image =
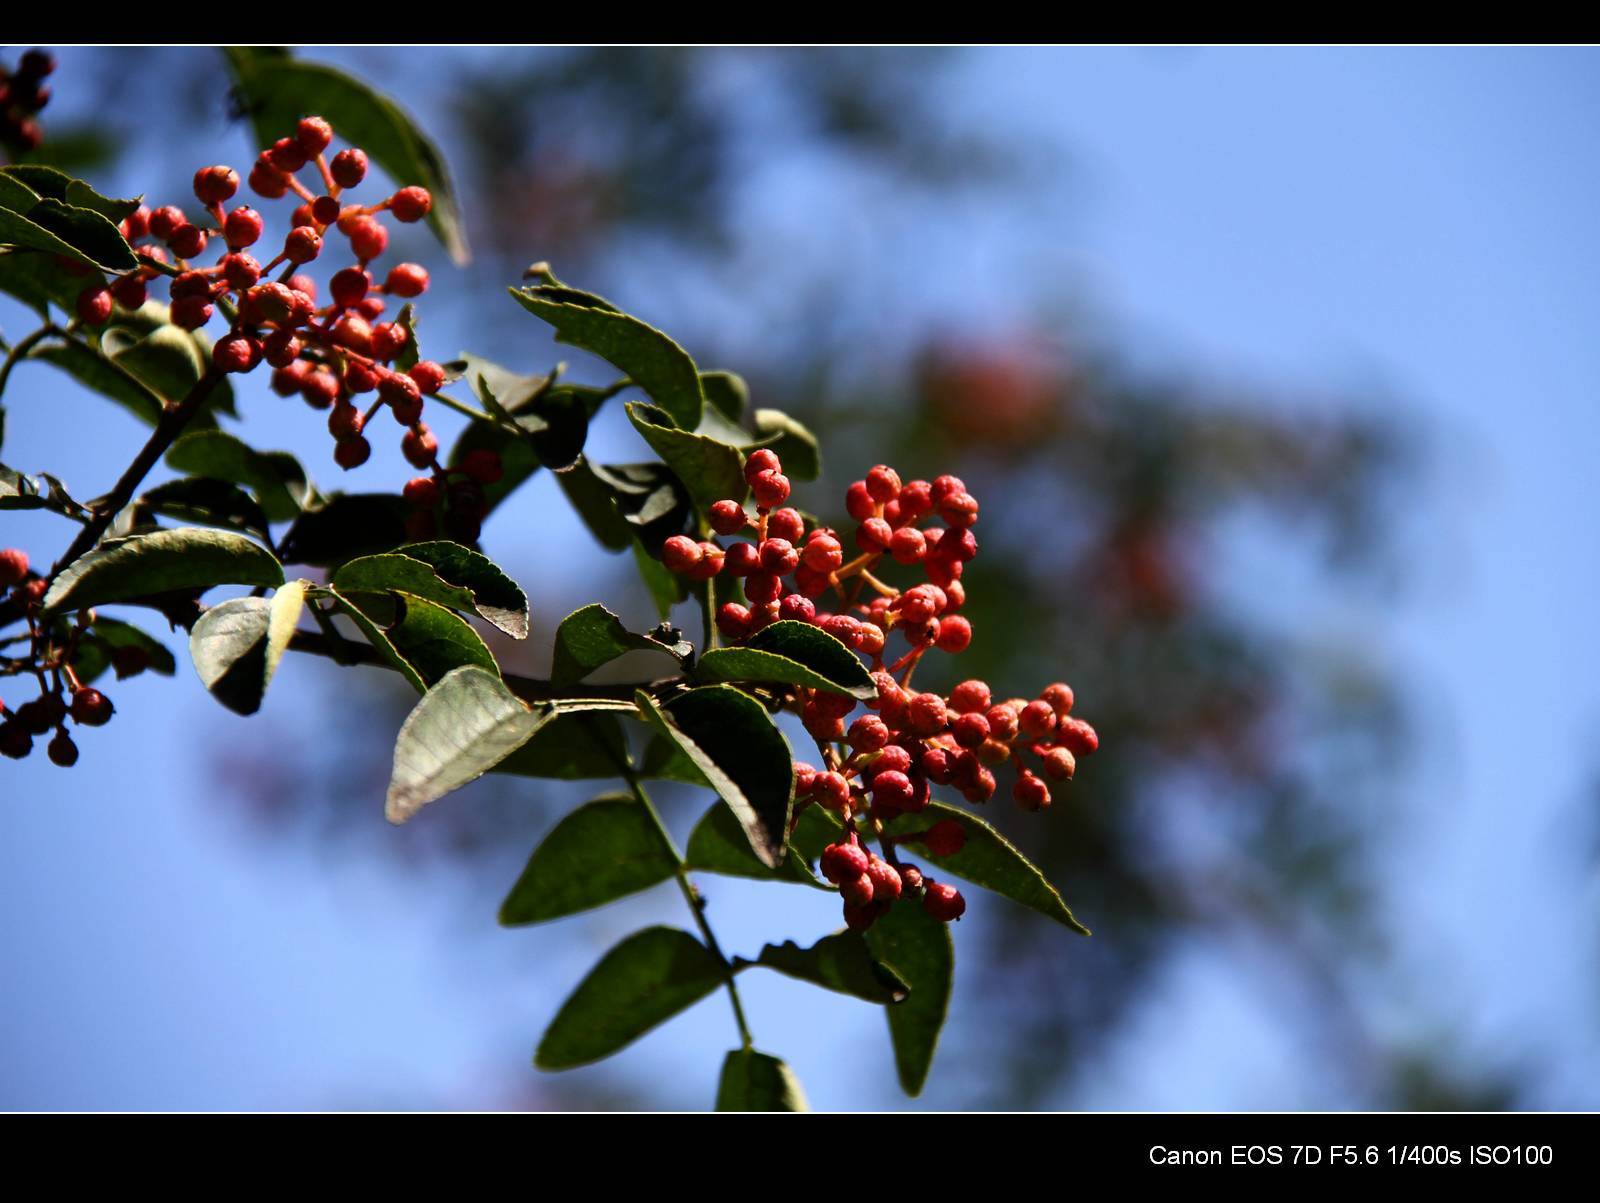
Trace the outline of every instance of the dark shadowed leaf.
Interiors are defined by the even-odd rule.
[[[605,664],[631,651],[646,650],[662,652],[677,658],[680,662],[692,654],[692,648],[677,632],[657,630],[646,636],[627,631],[618,617],[601,604],[595,603],[577,610],[562,620],[556,635],[551,680],[558,688],[574,684]]]
[[[963,809],[934,801],[923,811],[897,819],[890,827],[890,832],[915,844],[923,856],[955,876],[1007,897],[1052,918],[1080,935],[1088,936],[1091,932],[1077,920],[1048,879],[1013,845],[986,822]],[[967,833],[962,849],[952,856],[934,857],[915,838],[915,833],[922,832],[941,820],[955,820]]]
[[[948,1008],[953,978],[953,942],[947,925],[929,916],[920,905],[893,905],[866,933],[866,944],[875,957],[888,965],[907,983],[910,992],[903,1002],[886,1010],[900,1084],[907,1094],[914,1097],[920,1093],[928,1074]]]
[[[555,328],[558,340],[594,353],[624,373],[684,429],[692,430],[699,425],[704,404],[698,372],[688,354],[665,334],[629,315],[579,302],[570,291],[544,285],[510,290],[515,300]]]
[[[397,659],[410,667],[425,685],[431,685],[462,665],[475,665],[491,672],[499,672],[496,661],[482,639],[467,621],[440,604],[408,593],[338,592],[337,596],[347,609],[361,614],[380,631],[385,645],[377,645],[392,662]],[[363,624],[363,631],[372,639],[372,630]]]
[[[883,1004],[899,1003],[907,997],[909,985],[897,972],[877,959],[859,933],[845,930],[823,938],[809,948],[802,948],[793,941],[763,947],[755,962],[738,962],[739,969],[753,964],[770,968],[786,975],[871,1002]]]
[[[798,1079],[783,1061],[752,1049],[740,1049],[727,1053],[720,1077],[715,1110],[722,1112],[806,1112],[808,1104]]]
[[[229,47],[226,51],[243,109],[254,125],[259,146],[269,146],[280,137],[293,134],[298,118],[309,113],[323,116],[333,125],[338,142],[362,148],[398,186],[422,186],[431,192],[434,204],[426,220],[456,263],[464,264],[470,258],[457,200],[442,153],[394,101],[338,69],[294,59],[281,49],[258,47]]]
[[[425,805],[481,776],[528,740],[550,716],[550,710],[532,711],[511,693],[497,674],[469,664],[448,674],[424,695],[402,725],[396,744],[393,767],[386,799],[386,815],[393,824],[406,821]]]
[[[831,635],[812,624],[789,620],[765,628],[744,645],[715,649],[702,656],[695,669],[697,678],[707,681],[757,681],[799,684],[865,700],[877,697],[877,689],[862,660]]]
[[[787,742],[759,701],[728,685],[710,685],[688,690],[661,707],[642,691],[636,697],[640,710],[684,752],[728,804],[739,821],[757,858],[770,867],[780,867],[785,859],[793,786],[792,758]]]
[[[0,207],[0,245],[36,250],[64,256],[84,264],[110,272],[125,272],[137,267],[137,259],[115,224],[100,213],[45,196],[37,202],[24,214]]]
[[[803,812],[794,832],[783,864],[775,870],[755,856],[743,827],[726,802],[718,800],[701,818],[691,833],[685,855],[689,868],[724,875],[808,885],[823,890],[834,889],[813,873],[808,864],[824,845],[837,836],[838,830],[815,805]]]
[[[701,387],[707,402],[725,418],[734,423],[741,421],[748,407],[749,401],[748,385],[742,376],[728,371],[710,371],[701,374]]]
[[[306,510],[294,521],[280,542],[279,550],[285,562],[331,568],[357,556],[391,551],[406,541],[405,518],[411,508],[400,496],[392,494],[337,494],[315,508]]]
[[[242,532],[265,539],[269,532],[269,520],[255,499],[234,483],[198,477],[185,477],[159,485],[147,491],[136,500],[135,508],[146,514],[172,518],[186,523],[213,526]]]
[[[560,712],[520,748],[495,767],[494,771],[513,775],[566,780],[585,780],[620,776],[627,759],[627,747],[622,728],[615,715],[590,711]]]
[[[203,684],[223,705],[241,715],[256,713],[297,623],[304,602],[306,582],[293,581],[278,589],[271,599],[247,597],[226,601],[206,611],[195,624],[190,637],[190,654]]]
[[[13,164],[0,169],[0,174],[22,182],[38,198],[49,197],[70,205],[95,211],[114,223],[124,220],[138,208],[142,198],[120,199],[105,197],[84,181],[73,177],[55,167],[43,164]],[[5,203],[4,195],[0,193],[0,206],[11,208],[16,207]]]
[[[603,796],[582,806],[561,820],[541,842],[499,910],[500,922],[505,925],[529,924],[547,921],[596,907],[671,878],[676,871],[677,859],[655,820],[632,796],[623,794]]]
[[[165,645],[136,626],[119,620],[98,616],[91,625],[89,637],[80,641],[77,652],[72,661],[74,671],[82,683],[91,683],[111,667],[113,653],[128,648],[136,648],[144,654],[147,670],[167,677],[175,674],[176,662],[172,653]]]
[[[252,490],[270,521],[286,521],[296,518],[310,497],[310,487],[304,470],[293,456],[283,452],[266,453],[255,450],[235,436],[219,430],[193,432],[178,439],[166,456],[167,465],[189,475],[232,482]]]
[[[194,528],[182,528],[105,541],[66,567],[54,582],[43,602],[47,612],[74,609],[184,589],[203,589],[224,583],[276,587],[284,583],[282,567],[272,554],[252,540],[232,532]]]
[[[556,479],[570,503],[598,542],[609,550],[620,551],[634,544],[634,528],[618,508],[613,488],[599,475],[585,457],[580,456],[572,467],[558,474]]]
[[[594,1062],[618,1051],[654,1027],[700,1000],[727,980],[727,971],[715,955],[687,932],[658,925],[633,934],[606,954],[565,1002],[543,1036],[535,1055],[535,1064],[545,1070],[563,1070]]]

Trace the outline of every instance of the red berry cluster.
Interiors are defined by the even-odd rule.
[[[48,581],[30,569],[27,553],[15,548],[0,549],[0,592],[8,591],[10,599],[27,614],[29,651],[24,657],[0,659],[4,675],[31,675],[38,681],[40,696],[10,709],[0,700],[0,754],[16,760],[31,754],[35,739],[55,731],[46,748],[50,761],[66,768],[77,762],[79,751],[66,726],[68,717],[79,726],[101,726],[110,720],[114,707],[100,690],[80,683],[71,662],[84,640],[95,638],[90,629],[94,619],[93,611],[80,612],[76,626],[60,648],[54,648],[37,618]],[[109,651],[119,679],[144,670],[150,664],[146,652],[133,646]]]
[[[222,308],[230,327],[212,348],[214,365],[226,373],[250,372],[264,360],[272,369],[272,388],[281,396],[299,395],[314,409],[328,411],[328,428],[335,441],[334,458],[347,471],[367,461],[371,449],[364,432],[378,409],[386,405],[404,430],[400,448],[411,465],[438,472],[438,442],[423,420],[424,398],[443,387],[447,372],[437,363],[421,359],[402,372],[389,366],[407,355],[412,336],[405,323],[382,319],[389,298],[416,298],[428,288],[428,271],[414,263],[397,263],[380,280],[368,269],[387,249],[389,234],[379,215],[386,212],[401,222],[417,222],[429,213],[433,201],[427,189],[406,186],[375,205],[350,204],[344,193],[362,183],[368,171],[367,154],[353,146],[328,155],[334,134],[327,120],[312,115],[261,153],[248,175],[248,186],[260,197],[275,200],[291,194],[300,200],[280,250],[263,263],[251,251],[264,237],[264,218],[247,204],[226,208],[240,188],[239,174],[227,165],[197,170],[192,187],[205,215],[195,223],[177,206],[137,210],[122,223],[122,233],[151,263],[108,283],[103,279],[84,288],[77,299],[77,319],[90,326],[108,322],[115,304],[131,310],[144,304],[150,282],[171,274],[171,319],[180,328],[200,329]],[[344,237],[354,262],[331,273],[326,304],[319,304],[317,283],[301,269],[321,257],[331,233]],[[210,246],[221,251],[210,267],[196,263]],[[298,177],[313,168],[319,192]],[[374,394],[365,410],[356,403],[362,394]]]
[[[839,815],[848,837],[825,850],[820,869],[842,891],[848,925],[862,930],[904,893],[917,894],[930,914],[946,922],[958,918],[966,906],[959,892],[898,861],[883,827],[896,817],[926,809],[933,785],[953,786],[969,803],[987,803],[999,789],[995,770],[1014,763],[1013,799],[1025,810],[1039,812],[1052,802],[1046,778],[1062,783],[1074,776],[1077,758],[1096,750],[1099,738],[1090,724],[1072,716],[1073,690],[1053,683],[1035,699],[995,699],[984,681],[965,680],[946,696],[910,687],[919,660],[932,648],[957,655],[972,643],[972,624],[958,612],[966,602],[962,570],[977,554],[978,503],[956,476],[906,482],[891,468],[880,464],[846,490],[846,510],[856,522],[854,556],[847,561],[839,532],[819,525],[809,530],[799,510],[783,508],[791,490],[777,455],[764,448],[749,455],[744,470],[754,501],[753,517],[739,500],[723,499],[709,507],[710,528],[724,538],[754,528],[754,538],[727,545],[675,535],[663,544],[663,562],[674,572],[701,581],[723,576],[742,580],[745,602],[728,601],[716,613],[717,628],[729,641],[740,642],[779,620],[813,623],[868,659],[879,692],[865,713],[848,722],[856,699],[798,686],[786,701],[816,741],[825,765],[795,764],[798,809],[814,803]],[[937,857],[959,852],[966,832],[948,819],[916,837]],[[884,559],[920,568],[926,580],[901,590],[875,575]],[[884,856],[868,853],[859,844],[858,824],[864,822],[883,844]],[[885,649],[898,632],[908,649],[888,663]],[[818,611],[817,601],[832,592],[840,603],[833,612]]]
[[[23,54],[15,71],[9,72],[0,66],[0,145],[12,156],[34,151],[42,144],[43,136],[36,115],[48,102],[52,90],[43,81],[56,70],[53,56],[37,48]]]

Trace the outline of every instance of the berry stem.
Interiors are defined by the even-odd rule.
[[[670,851],[675,863],[675,876],[707,947],[726,969],[726,984],[743,1049],[753,1049],[753,1039],[734,978],[734,965],[723,952],[705,916],[705,901],[688,876],[688,868],[663,821],[642,786],[633,765],[624,758],[618,763],[631,792],[652,820],[664,844]]]
[[[3,395],[6,383],[16,363],[25,358],[38,343],[54,334],[60,333],[59,328],[52,323],[47,323],[21,340],[11,348],[0,368],[0,395]]]

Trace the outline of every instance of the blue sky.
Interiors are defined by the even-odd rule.
[[[1420,720],[1402,805],[1384,836],[1382,921],[1401,985],[1371,1003],[1379,1027],[1407,1034],[1423,1010],[1474,1051],[1531,1058],[1544,1104],[1597,1104],[1594,839],[1583,825],[1594,776],[1600,636],[1592,617],[1600,549],[1580,516],[1593,509],[1600,377],[1600,165],[1593,149],[1600,76],[1591,50],[981,50],[968,53],[951,96],[966,120],[1006,122],[1071,151],[1075,168],[1036,196],[963,210],[947,273],[907,271],[925,251],[884,212],[823,206],[767,214],[775,228],[804,219],[820,242],[882,239],[879,255],[852,265],[857,282],[934,314],[959,312],[980,279],[1003,305],[1009,281],[1061,281],[1096,304],[1095,320],[1163,363],[1311,399],[1374,384],[1425,437],[1426,469],[1415,505],[1391,516],[1403,553],[1404,591],[1323,597],[1246,535],[1237,541],[1239,605],[1306,638],[1362,639],[1393,665]],[[396,875],[341,846],[320,855],[250,837],[193,751],[193,741],[262,739],[259,729],[216,708],[184,665],[176,683],[146,678],[118,688],[119,719],[83,742],[80,767],[65,775],[38,758],[0,768],[0,998],[0,1105],[11,1107],[283,1107],[352,1104],[494,1105],[593,949],[553,928],[504,933],[492,926],[497,882],[468,899],[447,875]],[[1081,1090],[1055,1102],[1113,1108],[1338,1106],[1350,1101],[1272,1013],[1281,1001],[1233,950],[1198,945],[1177,959]],[[865,1007],[770,976],[745,975],[749,1007],[764,1044],[791,1060],[818,1106],[898,1105],[840,1062],[888,1072],[887,1041]],[[5,460],[26,470],[53,466],[67,430],[96,429],[68,480],[92,494],[137,433],[132,421],[30,367],[14,377]],[[720,1041],[732,1041],[725,1003],[713,998],[594,1073],[602,1084],[648,1074],[678,1106],[710,1099]],[[769,939],[772,907],[798,932],[833,925],[826,899],[717,881],[711,897],[730,947]],[[682,922],[678,897],[665,888],[575,922],[601,945],[647,920]],[[62,536],[46,518],[6,516],[3,536],[45,558]],[[193,131],[193,162],[249,150],[221,127]],[[273,700],[325,680],[322,665],[286,664]],[[322,738],[288,706],[268,704],[275,732]],[[282,439],[329,475],[321,439],[307,428]],[[371,839],[391,838],[376,797],[349,799],[372,813]],[[956,1076],[932,1100],[959,1107],[965,1086]],[[539,1081],[529,1069],[526,1092],[504,1100],[537,1104]],[[981,939],[982,903],[959,936]],[[57,94],[69,105],[70,50]],[[0,306],[7,334],[19,328],[15,308]],[[140,190],[124,172],[107,189]]]

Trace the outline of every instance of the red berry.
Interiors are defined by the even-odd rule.
[[[308,404],[317,409],[326,409],[334,403],[339,393],[340,384],[338,377],[324,367],[318,367],[305,374],[300,383],[301,394]]]
[[[751,453],[746,459],[743,470],[747,482],[753,483],[757,476],[767,472],[781,472],[781,463],[777,454],[765,447]]]
[[[768,538],[759,545],[758,550],[762,570],[780,576],[787,575],[799,564],[799,554],[788,540],[780,538]]]
[[[1043,754],[1042,759],[1044,769],[1047,776],[1054,780],[1061,781],[1069,780],[1075,775],[1076,760],[1072,752],[1064,746],[1056,746]]]
[[[174,254],[181,259],[194,259],[204,252],[207,242],[206,233],[197,226],[185,223],[178,227],[167,241]]]
[[[361,355],[370,355],[372,348],[372,330],[370,324],[358,314],[347,311],[337,321],[330,332],[334,341],[338,344]]]
[[[200,169],[193,178],[193,187],[196,197],[207,207],[221,204],[234,196],[239,187],[239,175],[231,168],[219,165]]]
[[[392,196],[390,203],[390,210],[396,219],[404,223],[411,223],[420,220],[428,214],[432,205],[432,198],[428,190],[421,187],[412,186],[401,189]]]
[[[301,119],[296,128],[295,139],[303,153],[311,159],[323,152],[331,142],[333,135],[332,126],[320,116],[308,116]]]
[[[812,793],[819,803],[827,809],[837,811],[842,810],[849,802],[850,793],[848,781],[840,773],[829,771],[818,773],[813,785]]]
[[[386,227],[370,216],[358,218],[347,232],[353,252],[363,262],[368,262],[381,256],[387,248],[388,236]]]
[[[757,474],[750,482],[752,493],[759,508],[768,509],[781,505],[790,495],[790,483],[787,477],[775,471],[766,471]]]
[[[336,223],[341,210],[341,206],[338,200],[330,196],[324,195],[312,202],[310,209],[310,215],[315,223],[325,228]]]
[[[24,550],[18,548],[0,549],[0,588],[8,588],[26,579],[29,568],[29,558]]]
[[[748,599],[757,605],[776,601],[782,592],[782,581],[778,576],[760,571],[751,573],[746,579],[745,590]]]
[[[1072,752],[1076,758],[1092,754],[1099,746],[1098,734],[1091,725],[1080,719],[1068,717],[1060,720],[1055,737]]]
[[[419,423],[408,430],[402,440],[402,453],[410,464],[419,469],[431,467],[436,460],[438,445],[435,436],[423,425]]]
[[[692,571],[699,563],[703,555],[702,545],[689,537],[682,535],[674,535],[665,540],[662,547],[662,561],[669,571],[679,574],[686,574]]]
[[[990,725],[992,738],[1007,742],[1015,738],[1019,730],[1018,711],[1013,707],[1002,703],[991,706],[986,712],[986,717]]]
[[[881,503],[887,502],[897,497],[901,487],[901,481],[897,473],[891,468],[884,465],[877,465],[869,471],[864,481],[867,491],[874,501]]]
[[[767,533],[769,537],[785,539],[792,544],[799,545],[804,535],[804,519],[796,509],[786,507],[772,512],[768,518]]]
[[[71,767],[77,762],[79,754],[77,746],[65,730],[60,730],[47,746],[47,753],[51,762],[61,767]]]
[[[878,516],[878,504],[873,498],[864,481],[856,481],[849,486],[846,493],[846,509],[851,518],[860,523]]]
[[[926,555],[926,541],[922,532],[914,527],[902,527],[893,531],[888,546],[889,552],[898,563],[911,564],[919,562]]]
[[[133,311],[143,306],[148,298],[148,284],[142,275],[135,273],[121,278],[113,284],[111,290],[117,304],[126,310]]]
[[[370,443],[362,436],[358,434],[338,440],[335,447],[334,458],[341,468],[348,470],[354,469],[367,461],[371,453]]]
[[[913,730],[919,735],[928,736],[937,734],[943,730],[947,721],[947,713],[944,699],[933,693],[919,693],[910,700],[907,712],[908,719]]]
[[[235,291],[246,291],[259,281],[262,272],[261,265],[253,256],[243,252],[233,252],[224,256],[219,264],[227,284]]]
[[[1047,808],[1050,804],[1051,796],[1047,784],[1039,777],[1030,771],[1022,770],[1012,790],[1013,798],[1023,810],[1034,812]]]
[[[256,340],[247,336],[235,334],[218,341],[213,348],[213,362],[219,370],[229,373],[241,373],[250,371],[260,362],[262,351],[261,344]]]
[[[322,247],[322,238],[312,226],[299,226],[291,230],[285,241],[284,248],[284,256],[292,263],[299,265],[316,259],[320,254]]]
[[[360,434],[364,426],[364,417],[362,411],[353,405],[343,403],[335,405],[328,418],[328,429],[335,439],[341,442]]]
[[[70,712],[74,720],[81,725],[98,727],[108,722],[112,716],[114,709],[108,698],[98,690],[91,687],[83,686],[74,691],[70,707]]]
[[[405,327],[397,323],[387,322],[375,326],[372,331],[372,352],[375,358],[384,361],[392,360],[407,343],[409,336]]]
[[[1042,739],[1053,733],[1057,723],[1057,717],[1050,703],[1043,700],[1037,700],[1027,704],[1018,716],[1018,724],[1020,732],[1030,739],[1037,740]]]
[[[893,530],[886,521],[881,518],[874,517],[868,519],[857,528],[856,543],[861,550],[869,552],[882,552],[888,549],[893,537]]]
[[[845,878],[838,883],[841,895],[847,906],[862,906],[873,901],[875,893],[873,879],[864,871],[854,876]]]
[[[78,319],[86,325],[98,326],[103,324],[109,320],[113,306],[112,292],[102,284],[94,284],[83,289],[76,298],[75,311]]]
[[[792,593],[781,598],[779,616],[782,620],[799,621],[810,624],[816,621],[816,608],[812,601],[800,594]]]
[[[933,918],[942,922],[951,922],[959,919],[965,911],[965,901],[959,891],[946,883],[926,882],[923,900],[924,910]]]
[[[369,320],[373,320],[380,316],[386,309],[386,303],[382,298],[376,295],[369,295],[356,307],[356,311]]]
[[[701,558],[688,574],[692,580],[709,580],[721,572],[724,565],[725,553],[721,547],[709,541],[704,541],[699,544],[701,551]]]
[[[873,888],[873,900],[882,903],[889,903],[899,898],[902,890],[902,879],[900,873],[884,859],[875,854],[870,857],[867,873]]]
[[[972,635],[971,623],[965,618],[958,615],[948,615],[940,620],[936,644],[939,649],[951,654],[959,654],[970,646]]]
[[[433,477],[419,476],[408,481],[402,489],[402,496],[416,507],[431,508],[438,502],[439,488],[437,480]]]
[[[742,541],[733,544],[726,551],[725,564],[727,572],[732,576],[744,577],[759,570],[759,555],[754,544]]]
[[[1049,703],[1059,718],[1065,718],[1070,712],[1074,703],[1074,693],[1070,686],[1063,683],[1053,683],[1045,688],[1040,695],[1040,699]]]
[[[297,360],[303,347],[298,338],[290,330],[276,330],[263,341],[263,354],[269,365],[280,369],[285,368]]]
[[[877,919],[881,912],[877,905],[870,902],[863,905],[856,905],[846,902],[843,908],[843,917],[849,929],[858,932],[866,931]]]
[[[348,267],[336,272],[329,282],[330,294],[335,305],[341,308],[350,308],[359,304],[366,296],[371,286],[371,280],[367,272],[357,267]]]
[[[252,168],[247,181],[251,189],[265,199],[279,199],[287,193],[289,186],[287,177],[263,157]]]
[[[157,209],[149,217],[149,233],[164,242],[169,241],[176,230],[187,223],[187,218],[179,207],[169,205]]]
[[[718,629],[727,639],[735,641],[742,639],[748,634],[751,622],[751,612],[746,606],[730,602],[720,606],[717,612],[716,621]]]
[[[890,735],[888,728],[877,715],[867,714],[859,717],[850,725],[847,738],[853,750],[859,753],[871,753],[879,751],[887,745]]]
[[[303,148],[293,138],[285,137],[276,141],[266,153],[267,160],[274,168],[286,174],[293,174],[303,168],[308,161],[308,156]]]
[[[971,749],[979,747],[988,740],[990,731],[987,719],[981,713],[966,713],[960,715],[952,725],[952,733],[958,746]]]
[[[446,382],[446,372],[442,366],[432,360],[420,360],[406,372],[424,395],[434,395]]]
[[[819,868],[824,877],[835,884],[864,874],[869,866],[868,854],[853,839],[849,841],[831,844],[824,848],[819,859]],[[822,779],[839,776],[834,773],[819,773],[813,789],[820,787]]]
[[[19,723],[12,721],[0,723],[0,754],[12,759],[22,759],[31,753],[33,745],[32,735]]]
[[[393,295],[405,298],[413,298],[423,293],[427,289],[429,282],[428,272],[419,265],[411,263],[403,263],[391,268],[385,282],[385,290]]]
[[[713,530],[719,535],[728,536],[736,534],[746,526],[747,518],[742,505],[736,501],[729,499],[714,502],[709,511],[709,520]]]

